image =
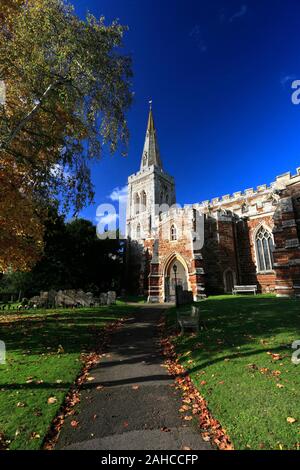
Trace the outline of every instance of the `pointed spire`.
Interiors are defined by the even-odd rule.
[[[147,128],[144,147],[141,163],[141,170],[154,165],[162,169],[162,164],[161,162],[159,149],[157,139],[152,110],[152,101],[153,100],[149,101],[150,107]]]

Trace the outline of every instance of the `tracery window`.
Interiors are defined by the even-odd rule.
[[[255,241],[256,246],[257,260],[258,268],[259,272],[264,272],[269,271],[273,269],[273,255],[274,245],[272,235],[266,228],[262,226],[256,234]]]

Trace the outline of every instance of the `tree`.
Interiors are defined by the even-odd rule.
[[[118,147],[124,153],[128,138],[128,132],[125,113],[131,103],[132,95],[130,89],[131,59],[121,53],[122,40],[125,28],[116,22],[106,26],[103,18],[97,19],[89,14],[85,21],[78,18],[69,4],[62,0],[4,0],[0,7],[0,79],[4,80],[6,87],[6,103],[0,110],[0,271],[11,267],[15,269],[26,269],[36,262],[42,250],[43,226],[49,202],[59,198],[65,211],[73,206],[75,214],[94,197],[88,161],[102,157],[105,147],[114,153]],[[11,218],[6,216],[12,211]]]

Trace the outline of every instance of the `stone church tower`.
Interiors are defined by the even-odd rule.
[[[156,131],[153,117],[152,108],[150,108],[144,147],[141,160],[140,171],[134,174],[128,178],[128,195],[127,218],[126,224],[127,228],[127,236],[133,240],[140,241],[155,237],[157,216],[162,212],[168,211],[169,207],[176,203],[175,186],[174,178],[164,172],[160,155]]]

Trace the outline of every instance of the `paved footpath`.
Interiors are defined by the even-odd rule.
[[[163,364],[163,358],[161,354],[158,339],[157,324],[164,306],[151,306],[140,307],[133,318],[126,321],[123,327],[114,333],[106,355],[98,366],[91,371],[94,381],[87,383],[81,393],[81,402],[78,408],[79,415],[67,418],[55,449],[128,450],[180,450],[186,447],[196,450],[211,450],[210,444],[204,442],[192,423],[184,421],[178,410],[181,405],[180,393],[175,390],[174,383]],[[72,428],[70,422],[75,419],[79,421],[78,428]],[[103,385],[102,390],[96,388]]]

